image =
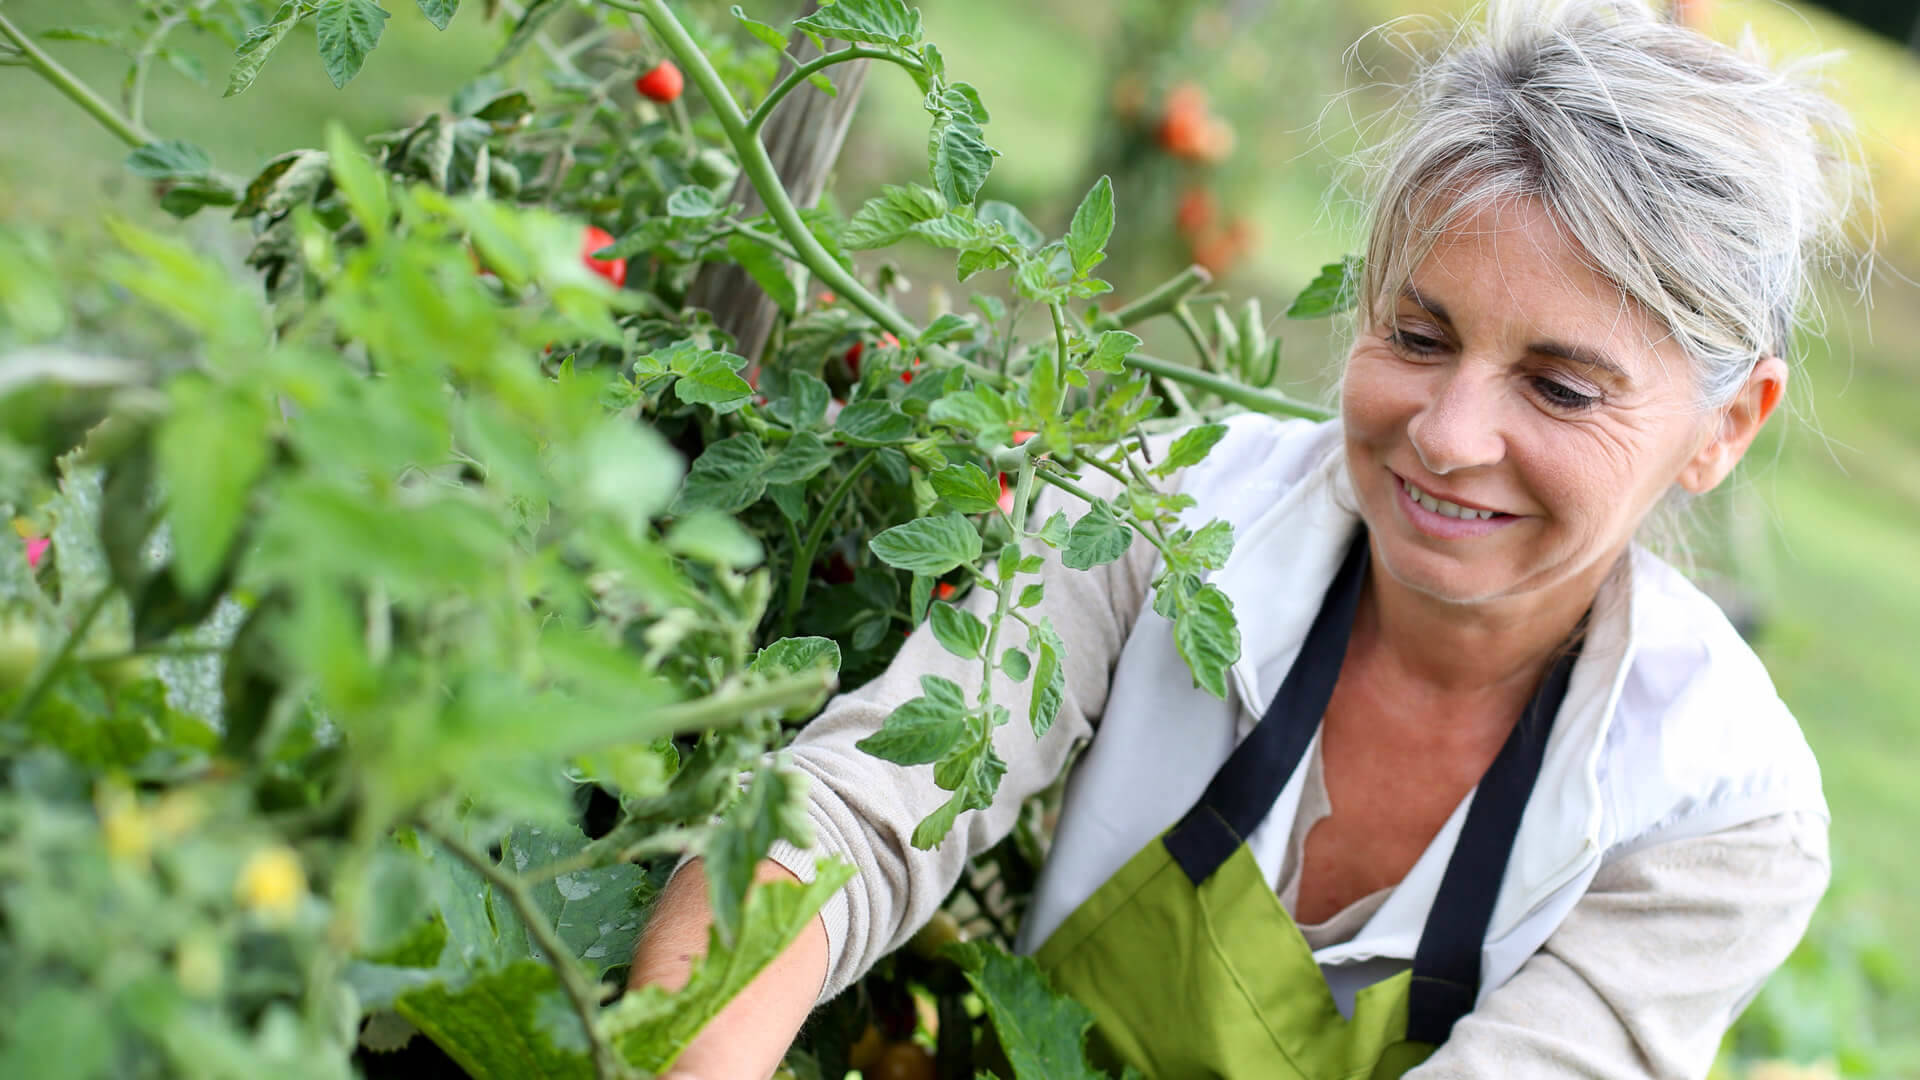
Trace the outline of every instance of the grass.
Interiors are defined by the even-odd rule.
[[[1784,54],[1805,53],[1817,44],[1851,51],[1833,70],[1836,95],[1854,111],[1875,173],[1890,247],[1871,314],[1842,290],[1832,295],[1829,331],[1809,345],[1797,396],[1803,415],[1779,424],[1747,466],[1740,504],[1757,539],[1744,562],[1767,602],[1759,650],[1821,760],[1833,813],[1836,886],[1815,930],[1875,923],[1898,968],[1920,968],[1920,927],[1909,916],[1920,890],[1920,850],[1906,832],[1920,810],[1920,786],[1913,777],[1920,722],[1920,375],[1910,343],[1920,340],[1920,290],[1899,276],[1920,273],[1920,126],[1911,111],[1920,79],[1912,56],[1785,3],[1723,0],[1713,26],[1723,36],[1749,21]],[[158,73],[150,126],[205,145],[224,168],[241,173],[282,149],[315,144],[328,121],[365,133],[396,125],[439,103],[483,65],[497,36],[469,2],[446,34],[435,33],[407,4],[395,4],[383,43],[356,82],[336,92],[321,73],[308,31],[290,41],[247,95],[221,99],[226,59],[205,45],[194,48],[216,88],[199,90],[168,70]],[[952,70],[980,86],[994,117],[988,133],[1003,153],[989,194],[1035,206],[1034,218],[1057,229],[1085,181],[1082,161],[1109,116],[1100,78],[1105,32],[1081,7],[1058,0],[920,0]],[[144,208],[144,192],[118,169],[125,150],[26,72],[0,68],[0,221],[88,219],[109,207]],[[1323,95],[1265,99],[1245,90],[1233,106],[1246,163],[1238,189],[1269,240],[1230,282],[1235,292],[1260,294],[1272,313],[1341,240],[1318,213],[1327,159],[1302,153],[1299,132],[1317,119]],[[895,71],[876,71],[843,163],[839,195],[847,203],[883,183],[915,178],[923,168],[924,115],[910,84]],[[1305,50],[1338,49],[1364,26],[1415,6],[1406,0],[1356,0],[1295,44]],[[107,0],[7,0],[6,15],[28,28],[104,20],[118,5]],[[1323,382],[1332,345],[1324,324],[1278,325],[1289,351],[1293,389]],[[1910,986],[1870,1007],[1891,1061],[1912,1051],[1909,1019],[1920,1012],[1920,991]],[[82,46],[55,44],[57,54],[103,89],[116,85],[121,65]],[[921,280],[950,282],[948,263],[934,262],[914,271]],[[1812,1017],[1817,1030],[1847,1030],[1854,1017]],[[1155,207],[1121,206],[1122,229]],[[1265,41],[1302,31],[1283,20]],[[1843,1005],[1795,999],[1802,1012]],[[1452,0],[1420,7],[1458,9]]]

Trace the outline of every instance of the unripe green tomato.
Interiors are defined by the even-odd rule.
[[[151,662],[145,656],[131,655],[91,666],[91,671],[101,684],[112,690],[122,690],[152,676]]]
[[[42,652],[39,629],[32,620],[16,615],[10,615],[0,621],[0,686],[22,686],[37,668]]]
[[[700,151],[688,168],[692,178],[703,186],[716,187],[732,182],[738,171],[734,161],[724,152],[712,146]]]

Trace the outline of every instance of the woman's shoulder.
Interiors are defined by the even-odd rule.
[[[1614,770],[1608,787],[1646,832],[1701,834],[1778,813],[1805,811],[1826,815],[1818,766],[1794,715],[1780,697],[1762,661],[1713,600],[1675,568],[1642,549],[1633,550],[1630,567],[1632,659],[1623,675],[1608,741],[1610,758],[1632,766]]]

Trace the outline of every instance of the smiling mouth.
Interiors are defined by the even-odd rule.
[[[1428,511],[1443,516],[1468,521],[1486,520],[1513,516],[1498,511],[1470,508],[1433,496],[1417,486],[1395,474],[1408,497]]]

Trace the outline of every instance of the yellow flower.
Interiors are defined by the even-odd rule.
[[[248,860],[236,881],[236,897],[244,907],[278,921],[291,919],[306,891],[306,879],[297,854],[285,845],[271,844],[258,850]]]

